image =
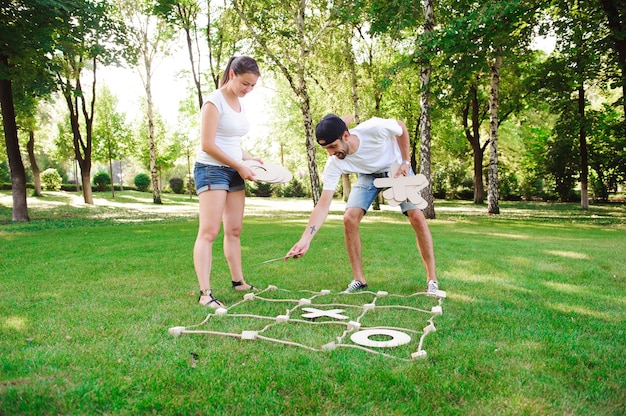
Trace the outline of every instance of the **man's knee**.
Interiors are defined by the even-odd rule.
[[[407,215],[411,224],[413,228],[417,230],[419,229],[423,230],[424,229],[428,229],[428,225],[426,219],[421,210],[417,209],[407,211]]]
[[[364,214],[362,209],[358,208],[350,208],[345,211],[343,218],[344,225],[347,229],[349,227],[351,228],[358,227],[361,220]]]

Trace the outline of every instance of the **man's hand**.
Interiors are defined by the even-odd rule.
[[[308,250],[310,246],[310,242],[308,242],[300,240],[298,243],[296,243],[286,255],[286,260],[291,257],[295,258],[299,258],[303,256]]]
[[[404,164],[400,164],[394,176],[392,177],[396,178],[400,176],[409,176],[409,171],[410,173],[409,166],[410,165]]]

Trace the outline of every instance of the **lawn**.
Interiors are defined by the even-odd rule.
[[[96,414],[379,415],[545,415],[623,415],[626,402],[626,206],[592,204],[589,211],[581,211],[576,204],[502,202],[500,216],[487,216],[486,207],[464,202],[436,201],[437,219],[429,221],[434,240],[440,288],[448,294],[442,301],[443,315],[434,317],[437,330],[424,338],[425,359],[410,359],[411,348],[389,348],[387,357],[349,348],[320,352],[288,345],[203,334],[168,335],[169,327],[199,325],[210,311],[197,305],[197,285],[191,255],[197,229],[197,202],[187,196],[164,194],[164,206],[154,207],[150,194],[129,192],[96,195],[96,206],[85,206],[74,193],[46,193],[42,198],[29,198],[30,223],[11,223],[10,192],[0,191],[0,415]],[[297,241],[306,223],[311,201],[250,198],[242,238],[245,278],[262,289],[272,285],[284,290],[267,296],[310,297],[309,291],[331,290],[331,302],[352,278],[343,246],[340,201],[334,204],[329,218],[304,258],[295,261],[257,264],[282,255]],[[362,226],[364,265],[371,290],[406,296],[425,290],[424,273],[411,230],[401,214],[385,207],[381,212],[369,212]],[[229,306],[239,303],[243,295],[232,291],[219,240],[214,251],[213,291]],[[329,341],[330,330],[295,326],[279,327],[280,335],[317,346]],[[380,324],[422,330],[430,316],[391,310],[382,315]],[[234,321],[213,317],[197,329],[236,328]],[[241,311],[273,314],[269,305],[255,301]],[[435,299],[419,297],[394,300],[409,303]]]

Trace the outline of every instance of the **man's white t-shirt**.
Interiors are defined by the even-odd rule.
[[[395,119],[384,119],[374,117],[349,130],[350,134],[356,135],[360,141],[359,147],[355,153],[348,155],[342,160],[333,155],[328,158],[323,173],[323,190],[335,190],[342,173],[354,173],[367,174],[380,173],[389,171],[392,164],[402,162],[402,157],[396,137],[402,134],[402,128]]]
[[[232,158],[237,161],[241,161],[243,157],[241,145],[241,138],[249,132],[250,124],[246,115],[243,103],[239,100],[241,111],[238,112],[228,105],[221,91],[217,89],[208,96],[205,102],[210,102],[215,105],[220,115],[217,128],[215,140],[216,145]],[[223,166],[224,164],[218,161],[202,150],[202,143],[200,146],[197,155],[196,161],[203,164]]]

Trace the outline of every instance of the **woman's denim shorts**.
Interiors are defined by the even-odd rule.
[[[245,185],[244,181],[239,174],[234,168],[227,166],[208,165],[196,162],[194,166],[194,180],[197,194],[210,190],[225,190],[229,192],[235,192],[245,190]]]

